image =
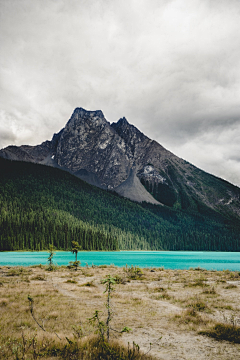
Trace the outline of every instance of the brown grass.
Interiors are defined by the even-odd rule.
[[[96,339],[92,337],[96,329],[90,326],[88,319],[92,317],[95,310],[99,310],[102,320],[106,321],[106,296],[103,292],[105,288],[101,281],[108,273],[116,278],[115,290],[112,296],[112,308],[114,312],[112,327],[119,331],[126,326],[133,329],[132,333],[123,335],[112,330],[110,339],[125,343],[125,349],[121,348],[124,354],[128,351],[126,343],[136,341],[145,353],[153,339],[158,339],[162,334],[184,332],[186,340],[190,335],[190,331],[220,340],[217,336],[210,335],[215,331],[219,334],[220,328],[216,325],[223,323],[223,317],[230,319],[232,314],[239,317],[239,287],[231,283],[239,280],[239,273],[223,271],[208,271],[201,269],[187,270],[139,269],[128,270],[112,266],[81,268],[77,272],[64,267],[59,267],[53,271],[46,271],[47,267],[41,266],[29,268],[13,268],[1,267],[0,278],[1,285],[0,290],[0,357],[12,360],[17,358],[12,352],[16,348],[22,355],[23,346],[29,346],[28,358],[33,359],[35,349],[42,354],[44,359],[73,359],[82,351],[83,360],[90,348],[86,345],[88,341],[96,345]],[[36,318],[46,331],[41,330],[31,316],[29,307],[28,294],[34,299],[34,313]],[[156,358],[161,358],[161,340],[157,351],[151,351]],[[168,348],[168,358],[173,360],[178,354]],[[82,333],[81,338],[76,337],[77,331],[81,327]],[[70,339],[74,344],[69,343],[66,338]],[[57,335],[63,340],[61,342]],[[36,339],[38,346],[34,343]],[[119,346],[114,343],[114,347]]]

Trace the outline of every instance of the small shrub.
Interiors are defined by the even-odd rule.
[[[75,262],[71,261],[70,261],[68,266],[67,264],[67,268],[72,269],[76,271],[77,271],[80,266],[81,262],[79,261],[73,261]]]
[[[161,296],[162,299],[170,300],[171,298],[171,296],[166,292],[164,292]]]
[[[195,325],[205,324],[205,321],[196,310],[197,309],[191,308],[184,311],[183,311],[181,315],[176,315],[175,318],[179,320],[180,323],[187,324],[191,323]]]
[[[23,269],[21,268],[19,269],[10,269],[6,275],[7,276],[19,276],[23,274]]]
[[[205,269],[200,267],[196,267],[192,269],[191,267],[191,269],[194,271],[201,271],[202,272],[207,270]]]
[[[56,264],[51,263],[53,264],[47,266],[46,269],[46,271],[57,271],[59,268],[60,267]]]
[[[208,308],[206,304],[203,301],[197,300],[193,302],[188,305],[188,307],[190,307],[194,309],[195,311],[199,311],[200,312],[208,310]]]
[[[224,272],[227,276],[228,275],[230,274],[230,270],[228,269],[224,270],[223,269],[223,274]]]
[[[155,287],[154,290],[154,292],[162,292],[166,291],[166,289],[162,287]]]
[[[86,340],[72,341],[69,338],[69,343],[66,345],[61,343],[56,345],[52,344],[48,349],[47,354],[51,356],[58,357],[62,359],[90,359],[89,354],[91,355],[91,359],[114,360],[147,360],[154,359],[149,355],[143,354],[140,350],[139,346],[134,343],[131,347],[130,345],[126,348],[118,343],[117,341],[105,342],[101,341],[99,338],[93,337]]]
[[[220,304],[216,303],[214,306],[213,304],[214,308],[221,309],[229,310],[233,310],[232,306],[230,305],[226,305],[223,303],[224,304]]]
[[[67,283],[71,283],[76,284],[78,282],[75,280],[69,279],[65,282]]]
[[[93,281],[89,282],[79,285],[81,287],[85,286],[90,287],[95,287],[97,286],[93,284]]]
[[[223,340],[235,343],[240,344],[240,327],[228,324],[217,323],[212,329],[199,332],[199,334],[208,336],[214,338],[219,341]]]
[[[6,276],[18,276],[21,274],[15,270],[11,270],[7,272],[9,273],[6,274]]]
[[[209,288],[211,289],[207,288],[203,289],[203,294],[209,294],[216,295],[217,294],[214,287]]]
[[[93,277],[94,275],[85,271],[82,269],[81,268],[82,272],[82,276],[83,275],[86,277]]]
[[[8,305],[9,304],[9,300],[5,298],[1,298],[3,299],[0,299],[0,307],[4,307]]]
[[[171,298],[171,296],[164,290],[161,294],[157,295],[153,295],[152,298],[156,300],[162,300],[162,299],[166,300],[170,300]]]
[[[46,281],[46,278],[40,275],[37,275],[33,277],[32,276],[31,280],[44,281]]]
[[[234,279],[232,278],[238,278],[239,277],[238,274],[239,273],[233,272],[230,274],[230,278]]]
[[[219,279],[218,278],[217,283],[226,283],[226,280],[222,279]]]
[[[201,287],[205,287],[210,286],[204,282],[208,279],[198,279],[196,280],[192,283],[190,283],[186,286],[193,287],[197,287],[197,286]]]
[[[233,284],[230,284],[224,287],[226,289],[233,289],[237,288],[237,286]]]
[[[142,278],[143,273],[141,269],[137,266],[130,265],[132,266],[130,267],[129,268],[126,264],[126,268],[125,266],[124,270],[126,273],[128,278],[132,280],[138,280]]]
[[[121,276],[117,274],[114,278],[116,284],[126,284],[127,281],[125,277],[121,277]]]
[[[97,337],[79,338],[66,338],[63,340],[52,340],[47,337],[39,338],[34,333],[32,336],[28,336],[22,333],[22,337],[15,339],[9,338],[7,344],[1,348],[1,359],[46,359],[53,358],[69,360],[86,359],[119,360],[148,360],[153,359],[151,355],[141,353],[139,346],[133,342],[133,344],[126,347],[118,343],[117,341],[103,342]]]

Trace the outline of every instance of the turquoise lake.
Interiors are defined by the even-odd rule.
[[[167,269],[186,269],[198,267],[204,268],[210,270],[227,270],[225,269],[240,271],[240,252],[193,252],[181,251],[177,252],[173,251],[129,251],[107,252],[93,252],[79,252],[78,257],[82,266],[89,265],[109,265],[113,264],[120,267],[127,265],[137,265],[141,267],[163,267]],[[40,264],[47,265],[48,252],[0,252],[0,265],[13,266],[26,266]],[[69,261],[74,261],[75,257],[71,252],[63,251],[59,251],[54,255],[53,260],[56,265],[68,265]]]

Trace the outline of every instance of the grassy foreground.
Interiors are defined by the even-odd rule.
[[[131,267],[118,268],[112,265],[86,268],[80,268],[76,271],[65,267],[58,267],[53,271],[47,271],[47,267],[42,266],[28,267],[0,267],[0,359],[7,359],[177,359],[240,359],[240,309],[239,305],[240,285],[240,273],[228,271],[209,271],[201,269],[184,270],[142,269]],[[114,290],[110,299],[111,320],[110,325],[110,341],[102,341],[99,332],[101,322],[105,326],[109,310],[106,306],[107,296],[104,292],[106,287],[102,282],[108,274],[115,278]],[[96,315],[96,309],[100,323],[88,320]],[[124,327],[132,328],[129,333],[121,332]],[[34,311],[31,315],[31,303]]]

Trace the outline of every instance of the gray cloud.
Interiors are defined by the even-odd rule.
[[[173,152],[203,169],[240,185],[239,146],[240,120],[240,3],[236,0],[151,0],[130,0],[126,2],[118,0],[57,0],[0,0],[0,38],[1,46],[0,69],[0,148],[12,144],[36,144],[48,139],[64,126],[75,107],[80,106],[90,109],[102,109],[108,120],[112,122],[124,116],[142,131],[159,142]]]

